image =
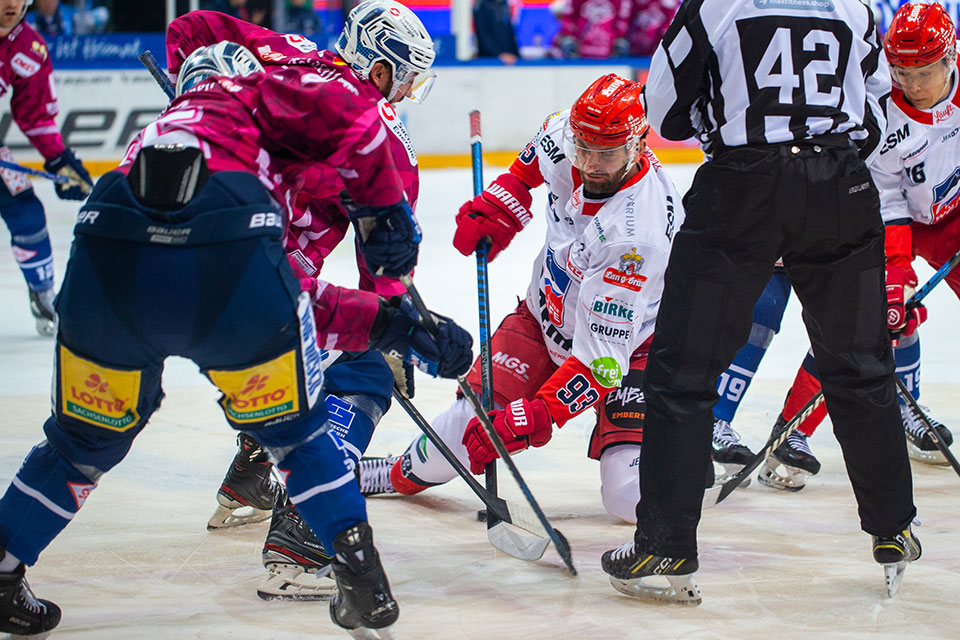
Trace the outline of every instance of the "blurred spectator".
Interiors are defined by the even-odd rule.
[[[323,26],[318,13],[312,8],[312,0],[287,0],[285,20],[285,24],[279,25],[277,30],[284,32],[304,35],[308,37],[321,32]]]
[[[59,0],[34,0],[32,8],[26,15],[26,21],[39,33],[44,37],[53,36],[72,36],[74,32],[74,17],[75,9],[71,6],[60,6]]]
[[[477,58],[496,57],[505,64],[510,65],[515,64],[519,57],[519,53],[514,26],[511,17],[511,9],[507,0],[477,0],[473,10],[474,25],[478,49]]]
[[[550,7],[558,16],[560,28],[554,41],[554,55],[563,58],[598,58],[621,57],[629,55],[629,43],[627,36],[633,5],[632,0],[557,0]]]
[[[202,9],[218,11],[251,23],[271,28],[270,11],[272,0],[204,0],[201,4]]]
[[[680,0],[634,0],[633,18],[629,30],[630,55],[646,57],[652,56],[680,5]]]

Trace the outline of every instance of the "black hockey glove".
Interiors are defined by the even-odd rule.
[[[44,165],[45,170],[67,178],[72,181],[65,183],[55,182],[55,189],[59,198],[66,200],[84,200],[92,190],[93,182],[88,172],[70,148],[65,148],[64,152],[52,160],[47,161]]]
[[[365,259],[368,267],[373,274],[396,278],[410,273],[417,262],[419,246],[422,237],[419,225],[408,203],[403,200],[388,207],[351,207],[347,209],[355,225],[359,240],[359,248]]]
[[[472,362],[472,336],[449,318],[430,312],[437,327],[437,336],[431,335],[424,327],[415,307],[409,297],[405,295],[393,297],[387,300],[381,299],[381,303],[371,336],[370,346],[417,368],[431,375],[446,378],[454,378],[465,373]]]

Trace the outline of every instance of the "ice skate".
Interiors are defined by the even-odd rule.
[[[367,523],[362,522],[341,532],[334,540],[333,544],[336,555],[332,563],[337,589],[330,603],[330,615],[334,623],[348,631],[352,637],[367,640],[395,638],[392,626],[399,616],[399,608],[391,593],[387,578],[380,562],[379,555],[373,543],[372,530]]]
[[[206,525],[209,530],[233,527],[259,522],[270,518],[278,487],[271,475],[273,465],[269,461],[267,455],[258,444],[246,433],[241,432],[238,437],[239,449],[226,474],[217,495],[218,507]]]
[[[396,493],[390,479],[390,472],[395,463],[401,457],[388,455],[384,457],[362,457],[355,471],[359,485],[361,494],[367,496]]]
[[[908,446],[908,453],[911,459],[933,465],[945,465],[950,464],[938,448],[927,430],[922,424],[920,418],[915,415],[908,405],[900,404],[900,410]],[[921,406],[920,408],[945,445],[949,447],[953,441],[953,436],[949,429],[944,425],[930,416],[927,408]]]
[[[294,505],[289,502],[284,491],[279,491],[269,530],[262,552],[262,562],[268,573],[259,586],[257,592],[259,597],[265,600],[281,599],[286,600],[326,600],[333,597],[335,585],[331,575],[331,557],[303,519]]]
[[[891,537],[884,537],[872,536],[874,559],[883,566],[884,570],[888,597],[892,597],[898,591],[907,564],[920,558],[922,551],[919,540],[914,536],[909,526],[903,532]]]
[[[805,488],[808,476],[816,475],[820,470],[821,465],[809,448],[807,441],[808,436],[795,429],[781,445],[774,450],[771,456],[766,459],[758,474],[758,480],[761,484],[777,489],[794,492]],[[775,424],[771,435],[779,433],[787,423],[781,415]]]
[[[692,575],[698,568],[698,561],[694,559],[672,558],[638,552],[632,541],[616,549],[605,552],[601,559],[601,567],[610,577],[610,582],[616,590],[629,596],[641,599],[696,606],[702,603],[701,592]],[[663,576],[670,585],[660,586],[643,581],[651,576]]]
[[[55,296],[53,287],[42,290],[36,290],[30,289],[29,296],[31,313],[35,319],[35,326],[38,333],[42,336],[51,337],[56,334],[56,324],[54,308],[53,304]]]
[[[56,627],[61,620],[61,609],[51,601],[35,598],[24,576],[25,568],[22,563],[11,573],[0,573],[0,632],[18,635],[31,635],[44,633]],[[0,548],[0,558],[7,554]]]
[[[742,444],[738,433],[733,429],[728,421],[720,419],[715,419],[713,430],[711,459],[721,466],[724,472],[716,477],[716,484],[721,485],[735,475],[756,456],[748,447]],[[751,483],[748,477],[741,486],[746,487]]]

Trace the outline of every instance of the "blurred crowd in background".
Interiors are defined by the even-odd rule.
[[[599,59],[625,57],[644,57],[652,55],[682,0],[472,0],[472,11],[478,58],[496,58],[505,64],[513,64],[520,59],[554,58],[561,59]],[[27,19],[45,37],[106,33],[140,33],[163,32],[167,23],[166,2],[159,0],[34,0]],[[316,41],[321,48],[329,48],[341,29],[344,17],[355,4],[356,0],[199,0],[199,8],[219,11],[278,31],[302,34]],[[905,0],[871,0],[880,24],[886,13],[892,14]],[[406,3],[421,15],[445,7],[426,1],[423,8],[414,0]],[[434,38],[441,38],[450,27],[449,19],[439,21],[440,30],[424,20]],[[178,15],[190,10],[190,0],[175,0]]]

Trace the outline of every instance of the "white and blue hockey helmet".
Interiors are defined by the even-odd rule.
[[[214,76],[246,76],[256,72],[264,72],[263,67],[251,51],[239,44],[228,41],[222,41],[215,44],[197,49],[186,58],[181,67],[177,79],[175,93],[179,96],[208,78]]]
[[[371,69],[376,62],[383,61],[392,67],[392,88],[386,97],[391,103],[407,97],[416,102],[422,102],[429,92],[435,77],[430,68],[435,58],[433,42],[419,18],[407,7],[393,0],[365,0],[354,8],[347,17],[344,28],[335,46],[337,53],[361,78],[369,79]]]

